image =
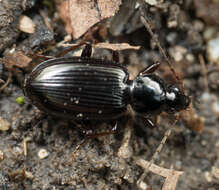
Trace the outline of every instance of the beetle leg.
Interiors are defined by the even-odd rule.
[[[119,53],[116,51],[112,50],[112,58],[114,62],[119,63]]]
[[[85,46],[85,47],[82,52],[81,57],[89,57],[87,58],[91,57],[92,51],[92,47],[88,42]]]
[[[57,57],[62,57],[66,55],[68,53],[75,50],[76,49],[85,44],[85,43],[83,40],[82,42],[71,47],[66,49],[62,52],[60,54],[59,53]]]
[[[158,69],[158,67],[162,64],[160,62],[156,62],[150,65],[144,69],[143,68],[143,72],[142,70],[138,75],[149,74],[153,73],[154,71]]]
[[[115,133],[117,129],[117,122],[115,122],[115,123],[111,129],[112,130],[104,132],[98,133],[90,133],[90,131],[87,135],[86,133],[85,139],[86,137],[89,138],[94,138],[102,136],[110,135]]]
[[[31,121],[31,125],[35,127],[37,127],[49,116],[46,114],[41,112],[37,114],[35,118]]]
[[[93,138],[97,138],[97,137],[109,135],[114,134],[117,128],[117,122],[110,131],[99,133],[89,133],[93,130],[89,130],[87,134],[85,136],[83,140],[78,144],[73,152],[69,161],[69,165],[72,162],[75,156],[75,155],[79,150],[82,146],[83,145],[90,139]]]
[[[83,140],[78,144],[73,152],[69,161],[69,165],[73,160],[74,158],[76,153],[78,152],[82,145],[84,145],[89,139],[98,137],[103,136],[110,135],[115,133],[117,129],[117,122],[115,122],[115,123],[111,129],[112,130],[100,133],[93,133],[93,131],[91,130],[87,130],[87,132],[85,128],[83,131],[84,134],[85,132],[85,136]]]
[[[39,54],[31,53],[33,52],[28,52],[27,55],[32,57],[42,59],[46,61],[47,60],[57,58],[52,56],[47,56]]]

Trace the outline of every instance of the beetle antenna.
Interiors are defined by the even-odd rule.
[[[176,79],[180,85],[181,87],[181,89],[184,93],[184,86],[181,77],[179,77],[175,71],[172,65],[172,62],[171,62],[163,48],[162,48],[160,43],[158,39],[154,34],[149,23],[150,23],[149,19],[146,17],[143,11],[142,7],[140,7],[141,20],[143,24],[144,25],[151,36],[153,40],[156,44],[160,52],[166,61],[171,71]],[[178,115],[177,113],[176,118],[173,123],[165,133],[160,143],[152,157],[147,168],[144,172],[139,179],[137,183],[140,184],[138,183],[142,182],[147,174],[148,171],[153,163],[154,163],[162,149],[171,133],[173,128],[179,119],[179,113]]]
[[[150,22],[146,16],[145,16],[143,11],[141,7],[140,6],[140,11],[141,17],[140,17],[142,22],[151,36],[153,40],[156,44],[160,52],[166,61],[170,69],[174,76],[177,80],[181,86],[183,92],[184,90],[184,85],[183,85],[181,77],[179,77],[175,71],[172,65],[172,62],[171,62],[163,48],[162,48],[160,43],[158,39],[154,34],[149,23],[150,23]]]

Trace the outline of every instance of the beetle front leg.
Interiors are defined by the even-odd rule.
[[[43,55],[30,52],[28,52],[27,55],[32,57],[41,59],[45,61],[47,60],[56,58],[57,57],[51,56],[47,56]]]
[[[92,53],[92,47],[88,42],[82,52],[81,57],[85,57],[90,58]]]
[[[154,71],[158,69],[161,64],[160,62],[155,62],[157,63],[154,63],[150,65],[144,69],[143,68],[143,72],[142,70],[138,75],[149,74],[153,73]]]

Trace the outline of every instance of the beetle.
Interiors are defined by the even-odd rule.
[[[190,98],[183,93],[178,87],[174,86],[168,85],[157,75],[152,73],[158,68],[161,63],[155,63],[149,66],[141,72],[138,75],[134,80],[130,80],[128,70],[118,62],[118,55],[115,51],[113,54],[113,61],[91,58],[91,45],[87,44],[79,57],[73,57],[67,58],[65,57],[50,59],[39,64],[33,70],[25,79],[24,84],[24,94],[31,100],[34,105],[47,114],[64,119],[80,121],[93,120],[108,121],[115,120],[123,116],[126,112],[129,103],[135,112],[135,113],[146,117],[163,112],[174,113],[187,108],[190,103]]]

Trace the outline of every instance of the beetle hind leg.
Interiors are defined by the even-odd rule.
[[[112,128],[108,131],[97,133],[93,132],[95,131],[91,129],[82,128],[80,129],[84,135],[84,137],[82,141],[77,145],[75,149],[71,155],[70,159],[68,163],[71,164],[71,163],[74,159],[76,154],[85,143],[87,143],[88,140],[91,139],[103,136],[110,135],[115,133],[117,129],[117,122],[115,122],[112,124]]]
[[[119,63],[119,53],[116,51],[112,50],[112,60],[117,63]]]

